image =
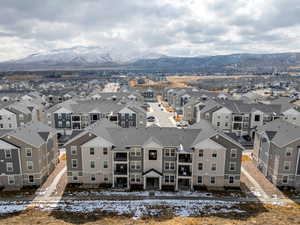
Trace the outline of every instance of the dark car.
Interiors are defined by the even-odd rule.
[[[150,122],[154,122],[155,121],[155,117],[153,116],[149,116],[148,118],[147,116],[147,121]]]

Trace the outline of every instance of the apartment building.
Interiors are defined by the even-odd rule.
[[[70,134],[72,130],[79,130],[83,129],[87,127],[91,124],[101,119],[106,118],[123,128],[136,127],[142,127],[146,125],[146,112],[138,102],[132,103],[109,101],[96,100],[82,101],[77,101],[71,100],[64,103],[55,106],[48,110],[48,124],[60,132],[65,132],[68,134]]]
[[[0,187],[10,189],[21,188],[25,186],[40,186],[54,169],[58,161],[59,154],[57,144],[57,135],[55,130],[39,122],[27,124],[12,131],[8,131],[0,137]]]
[[[221,129],[226,132],[234,133],[239,136],[242,135],[249,135],[253,137],[254,133],[254,128],[261,126],[268,122],[272,121],[279,118],[283,118],[285,120],[297,125],[300,125],[300,112],[296,110],[292,104],[267,104],[255,103],[249,104],[242,101],[226,100],[220,99],[208,100],[210,101],[205,102],[205,106],[201,105],[197,105],[196,112],[197,117],[196,121],[206,120],[211,122],[215,126]]]
[[[189,129],[165,128],[156,127],[123,129],[114,127],[110,122],[104,119],[92,125],[75,136],[65,144],[67,157],[68,183],[102,185],[111,186],[116,189],[175,190],[192,190],[204,187],[212,188],[239,187],[240,183],[240,175],[241,159],[243,147],[233,139],[222,132],[213,128],[208,122],[203,121]]]
[[[267,178],[274,184],[279,187],[291,187],[300,190],[300,127],[294,125],[284,120],[278,119],[258,128],[255,136],[253,158],[258,168],[264,175]]]

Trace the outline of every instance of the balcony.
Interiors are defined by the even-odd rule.
[[[115,161],[121,162],[120,161],[122,162],[127,161],[127,153],[115,153],[114,160]]]
[[[183,176],[190,177],[192,175],[191,168],[190,166],[179,166],[178,169],[178,176]]]
[[[127,169],[127,164],[117,164],[115,168],[114,173],[116,175],[126,175],[128,174]]]
[[[179,163],[192,163],[192,155],[190,154],[180,154],[179,153],[178,158]]]

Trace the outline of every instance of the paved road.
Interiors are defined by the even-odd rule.
[[[102,91],[103,92],[111,93],[112,92],[117,92],[119,90],[120,86],[118,83],[108,83],[108,85],[107,83]]]
[[[147,113],[147,117],[152,116],[153,116],[157,119],[156,120],[154,123],[155,124],[158,126],[163,127],[176,127],[176,124],[173,118],[173,113],[170,113],[164,110],[162,111],[160,107],[159,108],[158,103],[149,103],[150,107],[150,111],[148,112]],[[151,126],[153,123],[147,123],[147,126]]]

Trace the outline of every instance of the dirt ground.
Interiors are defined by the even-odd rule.
[[[89,215],[73,214],[61,212],[49,212],[34,210],[27,211],[16,215],[9,215],[5,217],[0,217],[0,225],[17,224],[26,224],[35,225],[39,224],[41,225],[45,224],[50,225],[82,224],[87,225],[95,224],[102,225],[121,225],[125,224],[140,225],[146,224],[153,225],[159,224],[164,225],[180,225],[178,224],[193,225],[199,224],[204,225],[213,225],[211,224],[222,225],[232,224],[241,225],[252,224],[261,225],[287,225],[300,224],[300,206],[295,204],[283,207],[281,206],[274,206],[254,204],[248,204],[240,207],[243,210],[247,210],[247,214],[242,214],[230,213],[211,216],[195,217],[175,217],[168,215],[158,218],[141,218],[136,220],[129,217],[104,214],[98,214],[94,213]]]

